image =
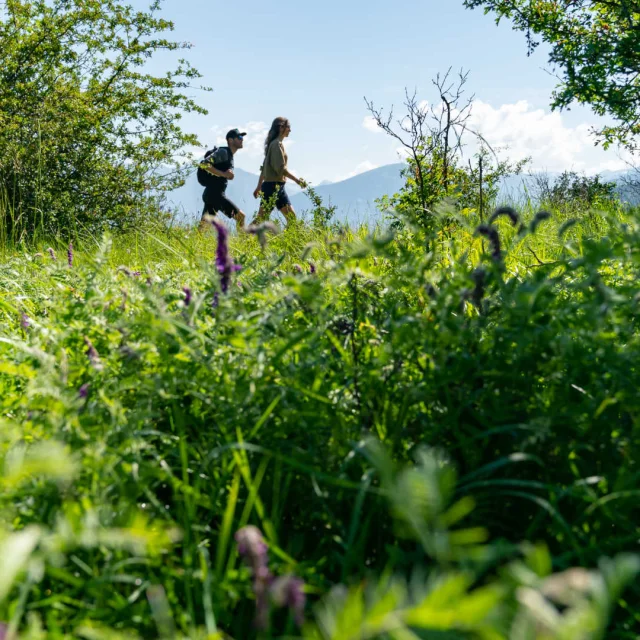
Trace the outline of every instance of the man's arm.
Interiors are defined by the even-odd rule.
[[[229,152],[222,148],[212,155],[200,166],[206,171],[215,176],[229,180],[233,180],[234,176],[234,173],[231,169],[226,171],[219,170],[214,167],[213,163],[225,162],[226,158],[221,154],[224,152],[228,154]]]
[[[217,169],[212,166],[207,164],[201,165],[204,170],[215,176],[223,178],[230,180],[233,180],[235,174],[230,170],[226,171],[222,171]]]

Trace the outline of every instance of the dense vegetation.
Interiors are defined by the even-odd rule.
[[[409,222],[394,235],[294,228],[279,236],[236,238],[226,252],[226,239],[177,230],[110,241],[78,254],[64,247],[6,255],[0,276],[2,322],[0,383],[3,473],[2,519],[7,529],[0,544],[0,617],[29,637],[122,637],[116,634],[253,637],[256,621],[263,637],[356,638],[391,637],[604,638],[611,610],[616,609],[607,637],[634,638],[638,630],[637,585],[621,598],[621,588],[639,569],[637,558],[620,554],[638,549],[637,326],[640,221],[616,208],[574,219],[507,212],[481,227],[473,213],[463,219],[444,206],[433,239]],[[255,524],[268,543],[269,565],[257,530],[245,527]],[[304,608],[308,625],[296,632]]]
[[[181,113],[202,109],[184,93],[199,74],[184,61],[162,78],[146,74],[145,63],[155,52],[189,48],[162,37],[173,26],[161,17],[159,0],[143,13],[118,0],[7,0],[0,24],[3,64],[0,81],[0,638],[306,638],[316,640],[512,638],[518,640],[637,638],[640,632],[639,478],[640,426],[638,305],[640,301],[640,212],[621,206],[611,184],[567,172],[553,184],[540,180],[537,206],[494,209],[499,178],[524,167],[504,162],[485,142],[468,168],[459,155],[472,101],[463,101],[464,73],[455,87],[447,73],[434,81],[442,102],[427,110],[409,93],[401,121],[367,103],[378,125],[409,151],[405,189],[383,200],[392,222],[375,229],[344,229],[331,221],[336,209],[312,195],[310,224],[294,224],[282,234],[269,222],[235,238],[215,219],[208,233],[164,225],[159,206],[163,189],[177,185],[190,167],[181,154],[196,139],[178,126]],[[638,133],[637,12],[627,0],[539,2],[466,0],[514,20],[514,26],[552,45],[551,61],[564,72],[554,105],[584,102],[616,120],[601,136],[633,150]]]
[[[180,184],[188,167],[181,162],[186,145],[198,144],[196,137],[181,130],[181,116],[191,111],[206,113],[192,98],[185,95],[200,76],[184,59],[159,77],[147,72],[147,60],[158,52],[179,52],[189,48],[187,43],[174,42],[165,36],[174,26],[160,16],[161,0],[151,0],[148,12],[136,10],[128,3],[115,0],[6,0],[0,7],[0,49],[3,55],[0,76],[0,243],[17,242],[39,235],[52,236],[92,232],[105,225],[113,229],[132,228],[151,214],[157,215],[159,198],[163,190]]]

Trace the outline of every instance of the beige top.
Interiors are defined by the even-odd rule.
[[[264,182],[286,182],[285,172],[287,168],[288,157],[282,143],[278,138],[270,143],[267,151],[261,173]]]

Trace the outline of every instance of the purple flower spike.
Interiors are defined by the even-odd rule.
[[[269,606],[268,588],[274,579],[268,567],[268,547],[260,531],[257,527],[249,525],[237,531],[235,535],[235,539],[238,546],[238,551],[250,568],[254,579],[253,589],[256,599],[256,613],[255,626],[259,629],[265,630],[268,624]]]
[[[73,244],[74,243],[70,242],[68,248],[67,254],[68,260],[68,264],[69,268],[73,268],[73,261],[74,255],[73,248]]]
[[[502,258],[500,240],[499,234],[496,228],[491,225],[483,224],[478,226],[476,232],[488,238],[491,250],[492,259],[496,262],[500,262]]]
[[[304,583],[301,579],[294,576],[284,576],[276,579],[272,582],[269,590],[271,598],[275,606],[280,607],[288,607],[298,627],[302,627],[304,623],[304,612],[306,601],[306,597],[304,591]]]
[[[313,262],[309,262],[310,272],[311,274],[315,274],[316,272],[316,267],[314,263]]]
[[[124,273],[126,276],[131,277],[138,277],[142,274],[141,273],[140,271],[132,271],[124,265],[120,265],[117,270],[120,272]]]
[[[278,228],[272,221],[266,221],[258,225],[251,225],[247,227],[247,231],[251,234],[256,235],[260,244],[262,249],[264,250],[266,246],[267,242],[267,232],[272,232],[270,233],[276,234],[279,232]]]
[[[87,347],[87,355],[89,359],[92,366],[97,370],[103,369],[99,354],[92,343],[85,335],[84,340]]]
[[[190,288],[186,286],[182,288],[185,296],[184,303],[184,307],[189,307],[190,304],[192,299],[192,292]]]
[[[303,270],[301,265],[299,264],[294,264],[293,266],[294,270],[298,273],[303,273]]]
[[[6,640],[8,637],[8,633],[9,627],[6,623],[0,622],[0,640]]]
[[[47,250],[53,262],[57,260],[57,257],[53,248],[49,247]]]
[[[26,330],[27,329],[31,326],[31,322],[29,317],[26,313],[22,313],[21,318],[21,324],[22,328]]]
[[[86,399],[88,396],[90,385],[89,383],[85,383],[79,388],[78,393],[78,397],[82,399]]]
[[[231,274],[242,269],[241,265],[234,264],[229,254],[228,243],[228,231],[223,224],[212,218],[211,223],[216,229],[218,237],[218,243],[216,253],[216,266],[221,277],[221,289],[223,293],[227,293],[229,287]]]
[[[219,271],[223,271],[226,267],[229,260],[228,245],[228,231],[224,225],[216,220],[212,218],[211,223],[214,227],[216,229],[218,241],[216,252],[216,265]]]
[[[252,569],[255,575],[259,575],[267,565],[267,559],[268,547],[264,539],[260,530],[255,526],[249,525],[238,530],[234,537],[238,546],[238,551]]]

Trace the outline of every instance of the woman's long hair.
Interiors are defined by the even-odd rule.
[[[279,137],[281,128],[283,126],[289,125],[289,119],[282,117],[278,117],[274,119],[268,134],[265,141],[265,157],[271,142],[272,142]]]

